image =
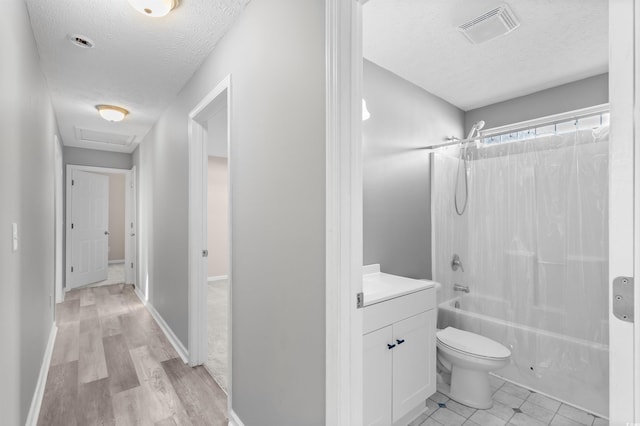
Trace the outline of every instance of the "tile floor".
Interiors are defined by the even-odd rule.
[[[555,426],[600,426],[609,425],[608,421],[550,398],[504,381],[492,376],[491,381],[494,398],[494,404],[492,408],[487,410],[478,410],[459,404],[438,391],[428,399],[426,404],[427,408],[418,418],[411,422],[410,426],[542,426],[548,425]]]

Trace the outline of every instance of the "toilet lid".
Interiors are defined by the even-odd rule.
[[[501,344],[486,337],[473,333],[457,329],[453,327],[447,327],[446,329],[438,331],[436,335],[439,342],[456,350],[482,357],[491,358],[508,358],[511,354],[510,350]]]

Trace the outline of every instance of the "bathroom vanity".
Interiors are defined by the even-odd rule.
[[[363,288],[364,301],[363,312],[363,347],[364,367],[363,372],[364,424],[384,426],[406,424],[424,408],[425,400],[436,391],[435,377],[436,373],[436,299],[434,282],[418,280],[382,273],[378,264],[364,267]]]

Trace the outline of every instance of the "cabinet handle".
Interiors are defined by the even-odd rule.
[[[389,350],[394,348],[395,346],[396,348],[396,344],[387,344]]]
[[[396,339],[397,344],[399,345],[405,342],[405,340],[403,339]]]

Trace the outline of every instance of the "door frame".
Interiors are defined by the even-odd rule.
[[[227,402],[229,413],[232,413],[232,314],[233,262],[232,240],[233,202],[233,192],[231,142],[231,117],[232,113],[231,102],[232,85],[231,74],[227,76],[192,109],[188,117],[189,184],[188,271],[188,362],[190,366],[202,365],[207,359],[207,325],[207,288],[208,278],[206,256],[203,255],[203,250],[207,250],[207,195],[208,178],[206,173],[208,165],[207,140],[207,121],[221,110],[217,106],[222,100],[226,101],[227,115],[227,134],[228,218],[228,239],[229,263],[228,278],[229,282],[228,317],[228,347]]]
[[[57,135],[54,135],[54,220],[55,238],[54,236],[55,246],[54,250],[55,256],[55,264],[54,268],[55,280],[54,287],[55,303],[60,303],[64,301],[64,293],[63,289],[64,283],[63,277],[64,265],[64,252],[63,248],[65,235],[64,230],[64,181],[63,177],[64,173],[63,154],[63,150],[62,145]]]
[[[326,5],[326,50],[327,54],[326,77],[326,312],[326,395],[325,425],[357,426],[363,424],[363,319],[362,310],[357,308],[358,294],[362,292],[363,241],[362,148],[362,58],[362,6],[367,0],[327,0]]]
[[[135,175],[136,169],[134,165],[131,169],[124,169],[101,167],[67,164],[66,169],[66,188],[65,192],[66,204],[66,209],[64,214],[65,220],[65,275],[64,279],[66,292],[71,290],[70,285],[72,242],[70,217],[72,206],[72,177],[74,171],[80,171],[98,173],[121,174],[125,174],[125,189],[132,189],[125,192],[125,226],[124,230],[125,240],[125,283],[136,285],[137,268],[136,253],[136,244],[131,244],[130,239],[127,235],[132,232],[127,230],[127,224],[133,223],[133,234],[138,235],[138,225],[136,220],[137,198],[135,180]],[[126,268],[126,265],[133,264],[133,268]]]
[[[621,276],[633,277],[640,267],[638,252],[640,246],[640,174],[634,171],[640,162],[640,150],[634,148],[636,144],[636,135],[640,134],[639,104],[640,98],[640,78],[637,74],[640,64],[640,7],[632,0],[609,0],[610,62],[609,87],[611,111],[610,152],[609,259],[609,359],[610,421],[611,425],[640,424],[640,293],[637,281],[635,285],[635,323],[624,322],[613,315],[612,307],[614,278]]]

